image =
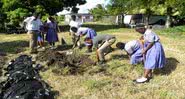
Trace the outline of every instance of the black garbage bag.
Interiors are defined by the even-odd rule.
[[[45,84],[40,82],[42,81],[34,80],[25,80],[27,81],[22,81],[13,85],[4,92],[3,95],[2,99],[53,99],[51,94],[49,90],[45,88],[44,88],[43,84]]]
[[[11,61],[5,70],[6,70],[6,76],[8,76],[7,80],[1,83],[0,86],[1,91],[0,94],[0,99],[54,99],[54,97],[51,93],[50,86],[48,86],[45,82],[41,80],[38,69],[33,67],[33,64],[31,59],[32,58],[27,55],[22,55],[20,56],[14,60]]]

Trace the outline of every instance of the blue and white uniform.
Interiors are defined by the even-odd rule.
[[[139,40],[132,40],[134,41],[130,41],[125,44],[125,48],[124,48],[126,52],[130,54],[131,55],[130,64],[134,65],[139,63],[143,61],[142,49],[142,45]]]
[[[152,69],[159,68],[163,68],[166,62],[166,60],[164,50],[162,44],[158,41],[160,41],[159,37],[150,29],[147,29],[145,33],[144,34],[144,39],[145,41],[144,48],[147,48],[148,45],[153,42],[154,44],[146,53],[144,65],[145,69]]]

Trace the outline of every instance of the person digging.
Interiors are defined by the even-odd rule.
[[[85,43],[90,44],[88,45],[92,45],[93,49],[97,50],[96,51],[96,53],[98,64],[100,64],[100,65],[105,63],[106,62],[105,59],[105,54],[104,54],[107,48],[111,46],[111,45],[115,43],[116,39],[116,37],[112,35],[107,35],[103,34],[105,35],[97,35],[95,38],[91,39],[85,39]]]

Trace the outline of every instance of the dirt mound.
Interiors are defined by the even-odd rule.
[[[57,74],[81,74],[88,69],[89,66],[95,65],[95,62],[88,57],[90,56],[81,54],[77,51],[60,51],[48,50],[44,52],[40,52],[37,57],[37,60],[43,62],[47,62],[47,64],[49,67],[53,67],[53,70],[52,71]]]
[[[4,64],[5,66],[6,58],[6,53],[1,51],[0,52],[0,76],[2,76],[2,71]]]

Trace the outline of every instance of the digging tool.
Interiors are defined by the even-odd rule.
[[[80,36],[76,36],[77,38],[77,40],[76,38],[72,48],[73,50],[77,45],[78,41],[80,40]]]
[[[67,44],[65,40],[64,40],[62,36],[61,41],[61,45],[63,45]]]

